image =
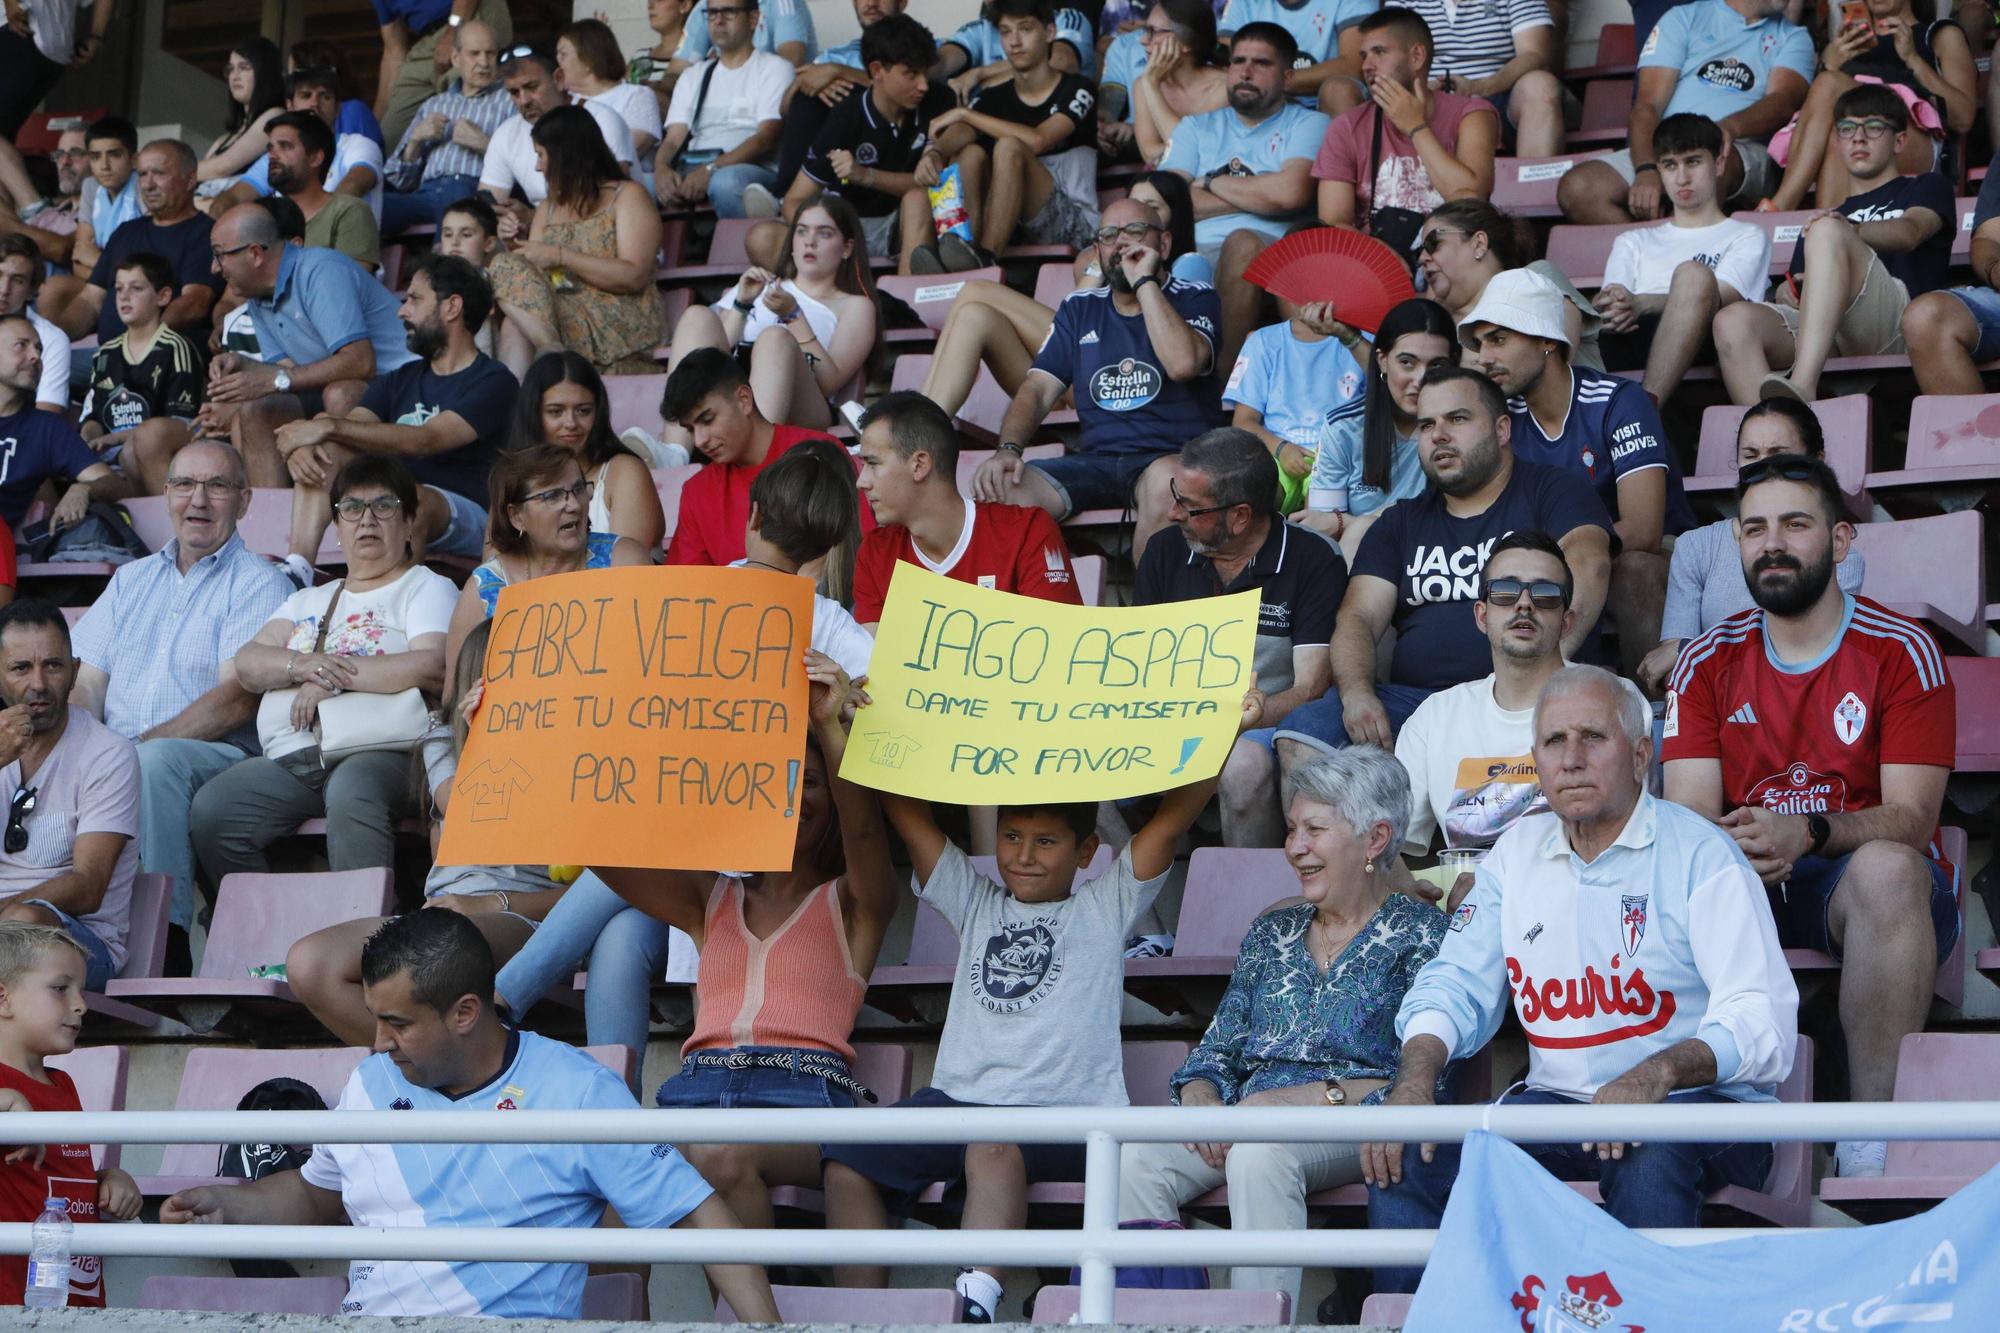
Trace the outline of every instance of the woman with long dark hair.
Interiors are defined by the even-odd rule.
[[[1369,361],[1367,389],[1359,412],[1347,412],[1324,425],[1307,487],[1307,507],[1291,518],[1336,539],[1352,552],[1380,509],[1422,493],[1426,483],[1416,444],[1416,396],[1423,377],[1432,366],[1451,363],[1455,354],[1455,328],[1451,314],[1435,302],[1417,297],[1390,309],[1379,327]]]
[[[818,192],[805,199],[794,218],[791,247],[778,273],[749,267],[731,292],[711,306],[691,307],[682,317],[672,337],[672,368],[698,347],[729,351],[745,365],[759,411],[769,420],[820,430],[833,424],[834,401],[851,391],[875,346],[878,326],[862,223],[852,206],[840,196]],[[688,434],[675,423],[666,430],[669,441],[688,444]]]
[[[575,456],[592,488],[587,507],[590,531],[630,539],[649,552],[659,551],[665,527],[663,510],[646,462],[628,450],[613,432],[607,391],[600,375],[581,354],[565,350],[541,354],[529,367],[518,394],[510,448],[521,449],[545,444],[560,447]]]
[[[198,164],[197,180],[209,186],[200,192],[210,196],[229,184],[267,151],[267,122],[285,110],[283,66],[277,46],[262,36],[248,38],[231,49],[225,69],[228,97],[225,133],[212,144]]]
[[[488,270],[498,305],[507,318],[499,358],[520,376],[537,353],[568,347],[605,373],[650,373],[657,369],[653,354],[663,335],[662,310],[654,282],[662,227],[657,207],[642,187],[630,181],[607,145],[595,119],[579,105],[547,111],[531,131],[537,166],[548,182],[548,194],[535,211],[528,241],[512,253],[496,257]]]

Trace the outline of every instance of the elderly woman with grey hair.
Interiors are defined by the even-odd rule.
[[[1172,1079],[1177,1104],[1336,1107],[1374,1101],[1397,1071],[1398,1045],[1394,1023],[1403,994],[1421,968],[1434,957],[1446,931],[1446,917],[1437,908],[1391,890],[1390,875],[1410,811],[1409,778],[1396,758],[1377,747],[1353,747],[1304,765],[1294,776],[1284,853],[1299,877],[1299,897],[1280,902],[1255,920],[1245,937],[1226,993],[1206,1035]],[[1121,1169],[1122,1219],[1175,1219],[1183,1203],[1227,1182],[1233,1228],[1255,1230],[1304,1228],[1308,1193],[1361,1179],[1357,1145],[1342,1143],[1128,1144]],[[1233,1287],[1283,1290],[1297,1303],[1301,1277],[1298,1269],[1241,1267],[1232,1271]]]

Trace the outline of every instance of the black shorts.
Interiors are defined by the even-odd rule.
[[[965,1144],[937,1144],[915,1145],[871,1144],[822,1146],[822,1159],[844,1164],[878,1186],[892,1212],[902,1213],[917,1196],[934,1183],[946,1183],[948,1193],[963,1184]],[[1029,1183],[1082,1181],[1084,1177],[1085,1151],[1081,1143],[1020,1144]],[[935,1088],[926,1086],[893,1106],[935,1108],[983,1106],[955,1099]]]

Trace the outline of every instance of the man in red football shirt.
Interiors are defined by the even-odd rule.
[[[751,485],[761,470],[803,439],[827,438],[823,433],[764,419],[757,408],[744,367],[726,351],[700,348],[683,359],[669,378],[662,397],[662,417],[688,429],[695,449],[709,464],[688,480],[680,495],[678,521],[666,553],[666,564],[725,566],[745,557],[744,536],[749,515]],[[864,530],[872,526],[865,507],[861,515]]]
[[[1900,1039],[1924,1026],[1936,966],[1952,950],[1960,929],[1953,868],[1938,851],[1936,833],[1945,785],[1955,759],[1955,697],[1941,654],[1922,625],[1839,589],[1831,576],[1853,538],[1832,469],[1818,459],[1782,455],[1743,468],[1738,486],[1741,557],[1756,607],[1726,619],[1683,647],[1669,682],[1663,752],[1667,798],[1719,820],[1767,884],[1783,945],[1829,951],[1842,960],[1840,1014],[1850,1054],[1850,1097],[1858,1102],[1892,1100]],[[1886,1144],[1876,1141],[1836,1144],[1839,1175],[1881,1175]]]
[[[881,397],[862,418],[858,487],[878,526],[864,541],[855,566],[853,614],[870,632],[879,621],[896,563],[907,562],[956,580],[986,588],[1075,605],[1082,601],[1064,540],[1054,520],[1040,507],[970,501],[959,492],[956,479],[959,440],[949,416],[934,402],[917,391],[899,391]]]

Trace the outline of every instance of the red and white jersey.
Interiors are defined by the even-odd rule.
[[[1722,762],[1725,808],[1756,804],[1784,813],[1835,813],[1873,808],[1882,804],[1881,771],[1885,764],[1951,767],[1955,760],[1956,694],[1938,647],[1925,627],[1864,597],[1850,597],[1841,631],[1819,660],[1795,664],[1778,661],[1764,634],[1764,612],[1757,607],[1727,618],[1683,647],[1669,682],[1662,759],[1715,758]]]
[[[984,588],[1075,605],[1082,601],[1064,539],[1052,517],[1037,507],[967,502],[965,523],[954,548],[940,561],[932,561],[919,550],[908,528],[900,525],[881,526],[863,540],[856,562],[853,607],[854,618],[864,626],[878,623],[897,561],[916,564],[936,574]]]

